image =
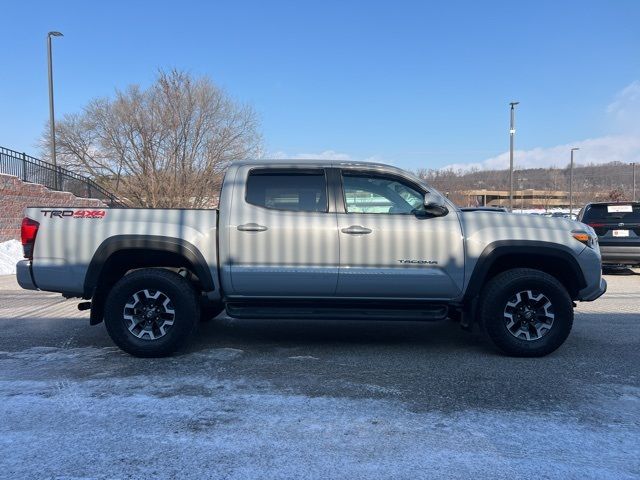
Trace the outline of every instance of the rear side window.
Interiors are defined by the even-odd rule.
[[[289,211],[312,212],[328,212],[327,195],[327,183],[323,169],[300,170],[258,169],[250,171],[247,183],[246,201],[251,204],[270,209]]]
[[[595,204],[586,207],[582,220],[583,223],[604,223],[611,222],[632,223],[636,223],[640,222],[640,204],[613,204],[609,205],[603,204]]]

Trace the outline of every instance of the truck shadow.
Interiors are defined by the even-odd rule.
[[[424,347],[445,348],[466,348],[481,343],[482,336],[477,332],[470,333],[462,330],[458,323],[448,320],[432,322],[422,322],[398,320],[379,320],[373,321],[351,320],[310,320],[306,319],[294,320],[238,320],[222,315],[217,318],[200,324],[195,334],[190,351],[205,349],[215,345],[237,346],[242,349],[251,346],[267,348],[275,344],[279,346],[298,346],[305,345],[326,346],[343,344],[360,345],[420,345]]]

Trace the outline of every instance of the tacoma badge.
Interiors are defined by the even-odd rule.
[[[428,260],[408,259],[401,259],[397,261],[402,264],[420,264],[437,265],[438,263],[437,261],[433,260]]]

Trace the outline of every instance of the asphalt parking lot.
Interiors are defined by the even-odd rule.
[[[610,291],[597,302],[578,305],[574,330],[563,348],[542,359],[514,359],[495,354],[478,331],[469,334],[450,321],[434,323],[305,321],[240,321],[222,317],[202,324],[189,351],[168,359],[144,360],[131,357],[114,348],[102,325],[90,328],[86,314],[56,294],[21,291],[12,277],[0,277],[0,478],[312,478],[466,478],[521,479],[540,478],[640,479],[640,274],[628,271],[607,277]]]

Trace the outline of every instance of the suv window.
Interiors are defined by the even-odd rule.
[[[342,171],[342,180],[346,213],[405,214],[411,214],[423,207],[424,196],[422,192],[410,184],[393,177],[357,172]]]
[[[327,197],[327,185],[324,170],[320,169],[302,170],[259,169],[250,171],[247,183],[246,201],[251,204],[271,209],[293,211],[316,212],[328,212]]]
[[[640,223],[640,204],[599,204],[589,205],[586,207],[581,221],[585,223],[605,223],[609,222],[636,223]]]

